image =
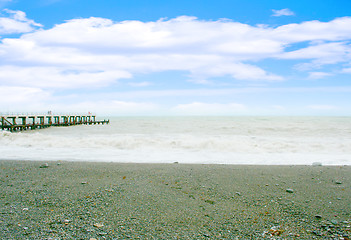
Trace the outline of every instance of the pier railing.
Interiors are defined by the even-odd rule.
[[[96,120],[96,115],[62,115],[42,114],[36,115],[28,114],[24,115],[20,114],[14,115],[0,115],[0,130],[17,131],[29,130],[40,129],[45,128],[53,126],[68,126],[86,124],[92,125],[99,124],[109,124],[109,120]]]

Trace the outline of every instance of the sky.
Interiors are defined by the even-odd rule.
[[[351,116],[351,0],[250,0],[246,1],[228,0],[176,0],[147,0],[0,0],[0,113],[30,113],[51,111],[55,113],[93,113],[106,116],[201,115],[293,115]]]

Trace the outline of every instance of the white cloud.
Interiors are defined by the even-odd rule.
[[[129,101],[109,100],[92,101],[86,100],[88,101],[82,101],[78,103],[70,104],[55,104],[51,105],[55,111],[68,112],[77,112],[78,109],[81,112],[93,112],[101,116],[102,115],[141,115],[154,114],[160,110],[160,107],[156,104],[148,102],[133,102]]]
[[[186,104],[180,104],[171,109],[171,113],[179,115],[224,115],[239,114],[246,110],[246,106],[236,103],[230,103],[226,104],[214,103],[192,102],[194,103]]]
[[[302,70],[317,69],[324,65],[330,64],[334,64],[342,62],[346,62],[351,60],[351,46],[346,42],[341,42],[323,43],[323,42],[316,45],[312,45],[305,48],[289,52],[284,53],[280,55],[280,58],[287,59],[312,59],[312,61],[307,63],[297,64],[296,67],[297,69]]]
[[[351,66],[350,68],[346,68],[342,69],[342,73],[351,73]]]
[[[236,80],[275,81],[284,80],[284,77],[274,73],[268,72],[255,64],[259,60],[270,58],[311,60],[311,63],[304,64],[300,68],[315,68],[323,65],[350,60],[350,47],[347,41],[351,39],[349,28],[351,24],[351,18],[346,17],[327,22],[312,21],[299,24],[290,24],[274,28],[270,28],[266,26],[254,26],[226,20],[210,21],[201,21],[193,17],[182,16],[174,19],[151,22],[132,21],[114,22],[108,19],[100,18],[73,19],[47,30],[40,30],[27,34],[23,34],[21,38],[13,39],[4,39],[0,47],[0,56],[8,66],[18,67],[15,72],[8,72],[8,78],[14,79],[22,72],[29,72],[28,68],[38,68],[35,81],[29,77],[25,77],[23,81],[36,86],[42,84],[47,87],[58,87],[101,86],[105,86],[120,78],[127,78],[136,73],[144,74],[172,70],[187,71],[193,82],[202,83],[209,83],[211,78],[229,76]],[[285,48],[291,44],[296,44],[309,41],[312,45],[290,52],[284,52]],[[11,10],[13,21],[26,21],[25,13]],[[48,84],[46,77],[51,71],[52,77]],[[61,72],[78,72],[67,76]],[[80,85],[83,78],[87,79],[87,84]],[[70,86],[64,82],[74,82]],[[24,70],[19,69],[24,65]]]
[[[150,86],[153,84],[150,82],[143,81],[145,82],[130,82],[129,85],[133,87],[143,87]]]
[[[6,17],[0,17],[0,34],[4,34],[23,33],[30,32],[37,28],[37,27],[41,27],[42,25],[37,23],[32,20],[26,18],[26,14],[24,12],[20,11],[15,11],[7,9],[5,9],[2,11],[8,14],[8,16]]]
[[[333,74],[325,72],[310,72],[308,78],[311,79],[320,79],[330,76],[334,75]]]
[[[116,81],[121,78],[131,78],[130,74],[126,72],[118,70],[112,71],[79,70],[66,68],[50,67],[28,67],[0,66],[0,82],[9,85],[46,88],[64,88],[68,89],[73,88],[86,88],[100,86],[106,86]]]
[[[39,88],[28,87],[8,86],[0,86],[0,94],[1,98],[0,105],[0,113],[13,112],[18,113],[36,112],[43,111],[41,110],[48,111],[47,107],[48,103],[52,97],[51,93],[43,90]]]
[[[278,17],[281,16],[290,16],[295,15],[295,13],[289,9],[287,8],[279,10],[274,10],[274,9],[272,10],[273,12],[272,16]]]
[[[50,97],[48,96],[50,95],[39,88],[25,87],[19,87],[13,86],[15,87],[4,86],[0,86],[0,94],[2,101],[1,100],[2,103],[6,102],[11,103],[21,103],[21,104],[30,102],[30,101],[39,99],[41,100],[44,98]]]
[[[239,86],[238,80],[264,82],[286,80],[284,76],[264,68],[260,61],[268,59],[289,60],[298,60],[304,63],[299,65],[300,69],[310,70],[310,78],[322,78],[331,74],[324,70],[312,70],[327,64],[340,64],[339,69],[351,62],[351,30],[351,17],[338,18],[328,22],[311,21],[274,27],[263,25],[252,26],[228,20],[204,21],[192,17],[184,16],[168,20],[162,19],[152,22],[130,21],[114,22],[110,19],[94,18],[73,19],[48,29],[38,29],[40,25],[28,19],[24,12],[7,10],[8,17],[0,17],[0,33],[25,33],[17,38],[4,38],[0,43],[0,85],[7,87],[21,87],[25,89],[36,89],[52,97],[57,92],[66,89],[80,89],[85,88],[96,89],[109,86],[113,87],[121,79],[129,78],[127,84],[133,87],[152,86],[152,80],[137,82],[132,76],[167,71],[182,71],[189,81],[214,86],[221,77],[230,78]],[[120,109],[123,113],[123,107],[133,109],[132,96],[163,97],[175,96],[218,95],[221,91],[228,94],[235,93],[235,89],[216,89],[212,91],[207,89],[194,89],[189,90],[147,91],[135,91],[131,94],[123,91],[113,93],[126,97],[131,101],[115,103],[112,96],[105,103],[115,107],[113,109],[106,106],[106,110]],[[203,112],[208,109],[217,114],[242,110],[244,106],[237,104],[209,104],[197,102],[191,104],[179,105],[173,111]],[[158,109],[157,106],[147,103],[136,103],[135,108]],[[267,91],[263,87],[254,89],[238,89],[239,92]],[[95,107],[94,103],[81,99],[80,103]],[[348,67],[333,72],[351,72]],[[26,90],[17,92],[27,98]],[[294,51],[288,51],[290,46],[294,47]],[[78,108],[84,105],[73,105]],[[11,24],[4,24],[7,20]],[[165,81],[169,81],[166,76]]]
[[[208,66],[198,69],[194,69],[192,72],[192,78],[196,79],[200,78],[201,79],[207,76],[211,76],[215,77],[220,76],[231,75],[233,78],[243,80],[256,80],[279,81],[283,80],[283,77],[273,74],[268,73],[262,69],[258,67],[252,65],[240,63],[225,63],[217,65]]]

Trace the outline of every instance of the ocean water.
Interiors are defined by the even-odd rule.
[[[53,160],[74,161],[131,162],[146,163],[168,163],[177,162],[181,163],[246,164],[278,164],[309,165],[317,161],[325,165],[351,165],[351,117],[115,117],[110,119],[110,125],[86,125],[66,127],[55,127],[39,130],[14,133],[0,131],[0,160],[40,160],[49,161]]]

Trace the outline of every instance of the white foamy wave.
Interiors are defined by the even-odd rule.
[[[316,161],[326,164],[342,164],[351,165],[351,127],[349,119],[303,119],[299,118],[288,122],[288,119],[222,118],[211,119],[167,118],[123,118],[112,121],[110,125],[98,126],[79,126],[64,128],[54,128],[16,133],[0,131],[0,159],[56,160],[138,162],[164,162],[211,163],[254,164],[309,164]]]
[[[62,148],[67,150],[80,148],[95,149],[139,150],[186,150],[201,151],[208,150],[222,152],[251,153],[293,153],[300,152],[311,153],[315,152],[320,153],[330,153],[334,152],[347,153],[351,153],[351,140],[339,142],[337,142],[332,138],[325,138],[297,137],[293,138],[271,137],[235,136],[230,136],[226,135],[222,136],[178,134],[170,134],[166,135],[156,134],[152,135],[148,134],[130,134],[99,136],[61,136],[45,134],[38,132],[31,134],[2,132],[0,136],[0,142],[2,146],[30,148]]]

